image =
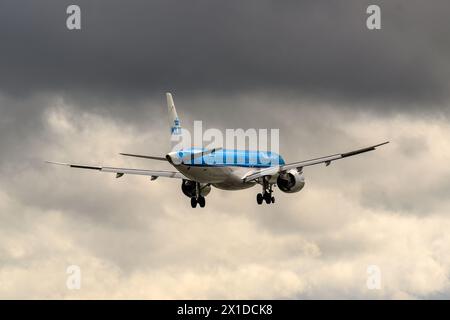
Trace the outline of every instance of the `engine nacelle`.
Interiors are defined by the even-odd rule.
[[[277,179],[277,185],[280,190],[286,193],[292,193],[299,192],[304,186],[305,185],[305,181],[304,176],[295,169],[293,169],[285,173],[279,175]]]
[[[181,187],[182,191],[186,196],[191,198],[196,196],[196,182],[189,180],[183,180],[182,183]],[[211,186],[210,186],[206,184],[200,184],[200,195],[205,197],[205,196],[209,194],[211,190]]]

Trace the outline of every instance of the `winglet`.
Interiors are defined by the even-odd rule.
[[[347,157],[352,156],[374,150],[378,147],[386,144],[390,142],[388,141],[382,143],[368,147],[344,153],[341,154],[342,159],[343,158]]]
[[[381,143],[374,146],[372,147],[376,148],[376,147],[390,143],[390,141],[386,141],[386,142]]]

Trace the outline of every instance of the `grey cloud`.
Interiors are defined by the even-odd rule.
[[[379,108],[395,107],[392,101],[413,102],[429,102],[440,105],[446,100],[449,82],[448,43],[446,37],[450,28],[446,14],[449,5],[447,1],[433,1],[433,5],[419,1],[377,1],[382,6],[383,26],[381,31],[371,32],[365,28],[365,10],[369,2],[356,1],[349,3],[314,1],[228,1],[224,2],[199,0],[192,2],[160,1],[130,1],[125,5],[120,1],[78,1],[83,13],[83,30],[71,33],[65,29],[65,10],[69,1],[4,1],[0,13],[0,36],[3,41],[0,86],[3,91],[20,95],[43,90],[73,94],[87,92],[105,96],[154,97],[173,87],[180,93],[199,94],[210,91],[221,95],[233,92],[276,90],[354,102],[369,100],[381,101]]]

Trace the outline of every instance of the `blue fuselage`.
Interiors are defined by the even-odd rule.
[[[178,157],[184,159],[182,164],[190,166],[217,166],[221,167],[226,166],[231,167],[264,168],[280,165],[284,165],[285,163],[284,159],[277,153],[268,151],[253,151],[245,150],[221,149],[208,154],[197,157],[189,156],[204,150],[199,148],[192,148],[188,149],[184,149],[177,152]]]

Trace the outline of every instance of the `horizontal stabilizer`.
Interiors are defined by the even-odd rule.
[[[120,155],[132,157],[142,158],[156,160],[163,161],[167,161],[165,157],[152,156],[144,155],[133,154],[125,153],[120,153]]]

